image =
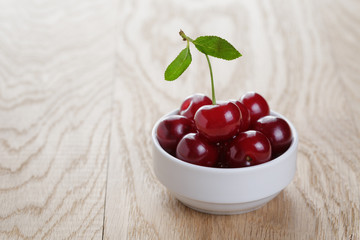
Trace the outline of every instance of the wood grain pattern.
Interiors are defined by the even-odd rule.
[[[0,160],[0,239],[59,239],[68,238],[97,239],[102,238],[109,144],[114,60],[115,12],[110,4],[104,6],[100,1],[94,2],[82,1],[75,5],[70,1],[62,1],[55,4],[36,1],[2,1],[0,8]]]
[[[0,5],[0,239],[352,239],[360,239],[360,93],[360,44],[360,3],[356,1],[325,0],[315,1],[246,1],[242,0],[198,1],[123,0],[119,1],[19,1],[1,0]],[[178,81],[166,82],[162,78],[166,66],[185,45],[177,33],[180,27],[193,38],[202,35],[219,35],[233,43],[243,55],[239,60],[229,62],[212,59],[218,99],[238,98],[246,91],[255,90],[266,98],[273,109],[287,116],[297,128],[300,138],[296,178],[289,186],[263,208],[250,213],[232,216],[217,216],[199,213],[182,205],[157,181],[152,168],[150,131],[157,119],[178,106],[185,97],[195,92],[211,93],[206,58],[192,50],[193,63]]]

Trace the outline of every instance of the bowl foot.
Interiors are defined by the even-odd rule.
[[[232,215],[245,213],[253,211],[259,209],[279,194],[278,192],[265,198],[250,202],[236,203],[214,203],[204,202],[188,198],[174,194],[175,196],[181,203],[190,208],[203,213],[219,215]]]

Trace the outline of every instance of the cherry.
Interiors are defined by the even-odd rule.
[[[234,100],[235,101],[231,101],[236,104],[240,110],[242,117],[242,123],[240,127],[240,132],[242,132],[248,130],[250,126],[250,122],[251,120],[250,116],[250,112],[246,106],[242,103],[240,101]]]
[[[257,120],[257,121],[254,125],[254,129],[263,133],[269,140],[272,146],[273,157],[279,156],[286,151],[289,147],[292,141],[292,135],[290,127],[288,123],[283,119],[278,117],[272,116],[266,116]]]
[[[227,160],[230,167],[246,167],[261,164],[266,162],[271,159],[271,145],[269,141],[265,135],[260,132],[252,130],[247,131],[239,133],[239,134],[230,144],[227,149],[226,154]]]
[[[186,117],[178,115],[170,115],[163,119],[159,124],[157,130],[157,138],[162,148],[170,154],[175,155],[177,145],[183,136],[191,132],[196,132],[195,126],[193,121],[186,118]]]
[[[198,130],[205,138],[211,142],[218,142],[227,140],[235,136],[239,132],[242,119],[241,113],[238,107],[234,103],[230,102],[227,102],[214,105],[207,105],[202,107],[196,112],[194,120],[196,126]]]
[[[188,118],[192,120],[194,119],[194,116],[197,110],[201,107],[205,105],[210,105],[212,104],[212,100],[208,97],[206,95],[197,93],[186,98],[183,102],[180,108],[179,114]]]
[[[176,157],[186,162],[202,166],[215,167],[218,157],[218,150],[216,146],[209,143],[198,134],[200,133],[189,133],[182,138],[178,144],[176,151]]]
[[[240,102],[244,104],[249,110],[250,111],[251,121],[250,125],[253,126],[258,119],[262,117],[270,114],[270,110],[269,106],[267,102],[260,94],[253,92],[248,92],[242,96],[240,100]]]

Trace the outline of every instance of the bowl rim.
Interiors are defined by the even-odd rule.
[[[284,153],[277,157],[265,163],[253,166],[248,167],[236,168],[221,168],[201,166],[189,163],[181,160],[173,156],[165,151],[160,145],[157,139],[156,134],[157,128],[159,124],[164,118],[168,116],[177,114],[179,110],[176,109],[164,115],[159,119],[157,120],[152,129],[152,140],[155,147],[159,150],[162,155],[166,156],[168,160],[173,162],[184,167],[191,168],[194,170],[202,171],[206,171],[210,173],[221,174],[229,174],[247,172],[251,172],[259,170],[263,168],[269,168],[280,163],[288,158],[289,155],[294,151],[296,151],[299,139],[298,134],[293,124],[285,117],[277,112],[270,110],[270,115],[273,116],[279,117],[285,120],[289,125],[293,136],[292,141],[290,146]]]

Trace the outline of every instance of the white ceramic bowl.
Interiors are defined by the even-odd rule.
[[[156,137],[156,131],[161,118],[154,126],[152,132],[154,172],[161,183],[179,200],[185,205],[198,211],[213,214],[221,214],[225,215],[245,213],[256,209],[264,205],[277,195],[290,183],[294,176],[296,171],[296,164],[298,140],[298,135],[295,128],[286,118],[272,110],[271,115],[278,116],[286,120],[290,126],[293,136],[293,140],[288,150],[280,156],[266,163],[254,166],[243,168],[213,168],[194,165],[175,158],[162,149]],[[178,113],[173,111],[165,116]]]

